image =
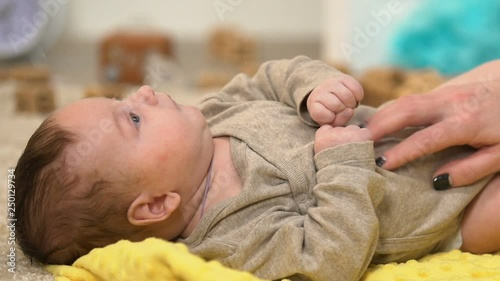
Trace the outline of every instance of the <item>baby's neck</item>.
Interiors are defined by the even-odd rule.
[[[198,209],[185,229],[181,234],[181,238],[187,238],[195,228],[201,220],[202,214],[206,215],[211,208],[223,201],[238,195],[241,191],[242,187],[242,182],[232,160],[230,146],[229,137],[219,137],[213,139],[214,147],[214,153],[212,163],[211,181],[208,186],[208,192],[206,198],[202,198]],[[205,187],[203,184],[200,188],[199,193],[203,194]]]

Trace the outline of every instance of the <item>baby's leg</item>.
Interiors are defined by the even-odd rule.
[[[463,241],[462,250],[478,254],[500,251],[500,175],[498,172],[481,192],[468,206],[465,211],[462,223],[462,233]]]

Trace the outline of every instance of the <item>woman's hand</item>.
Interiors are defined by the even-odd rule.
[[[391,170],[420,157],[456,145],[471,145],[479,150],[468,157],[448,163],[437,170],[434,176],[440,179],[448,178],[448,184],[443,187],[459,186],[472,183],[490,174],[500,171],[500,81],[491,80],[487,81],[457,85],[441,87],[432,91],[428,94],[405,96],[383,107],[371,118],[367,122],[367,127],[371,130],[374,142],[386,135],[409,126],[427,126],[384,153],[385,160],[384,168]]]

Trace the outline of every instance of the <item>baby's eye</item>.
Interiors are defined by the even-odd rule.
[[[132,112],[130,112],[129,115],[131,119],[134,124],[135,125],[137,126],[140,122],[140,116]]]

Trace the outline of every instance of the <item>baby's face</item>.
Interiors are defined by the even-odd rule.
[[[111,178],[127,175],[127,178],[134,177],[132,189],[139,190],[149,189],[158,191],[166,188],[186,194],[192,194],[191,188],[195,189],[201,182],[206,172],[206,164],[210,161],[213,151],[212,137],[204,117],[197,108],[175,103],[168,95],[156,93],[148,86],[143,86],[137,93],[121,101],[101,98],[84,99],[68,106],[55,113],[56,122],[81,136],[77,143],[69,146],[66,155],[66,162],[69,167],[88,175],[98,173],[100,177]]]

